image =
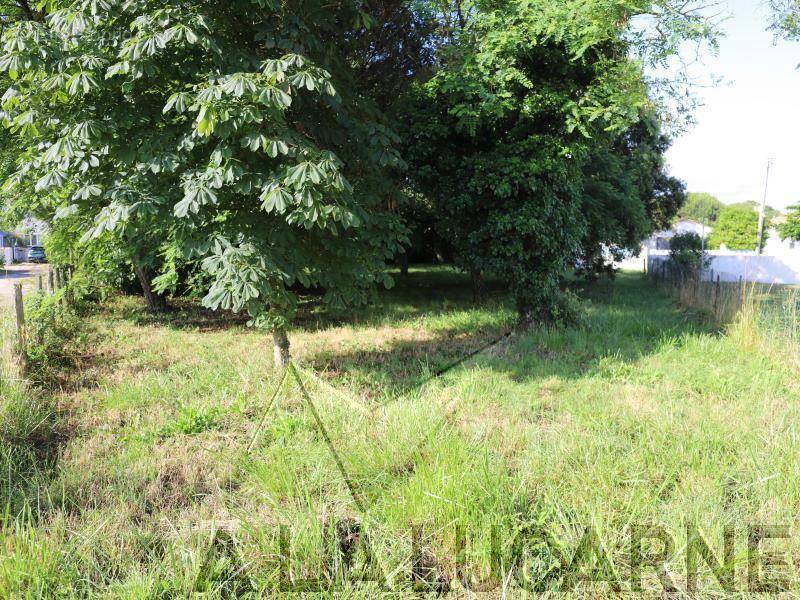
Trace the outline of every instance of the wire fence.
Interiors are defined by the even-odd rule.
[[[731,323],[744,312],[764,331],[793,343],[800,341],[800,286],[769,284],[744,281],[741,275],[708,269],[698,272],[679,268],[667,257],[654,260],[652,256],[648,266],[647,276],[683,306],[706,313],[715,322],[720,325]]]
[[[27,370],[28,355],[27,348],[29,342],[28,335],[28,326],[25,313],[25,296],[23,282],[14,284],[13,307],[12,313],[16,331],[15,342],[11,345],[19,361],[23,375]],[[55,295],[61,291],[61,302],[67,302],[68,296],[62,292],[67,289],[67,285],[72,275],[72,270],[68,267],[55,267],[51,266],[46,273],[41,273],[36,276],[35,283],[34,295],[41,296]]]
[[[667,258],[662,259],[652,260],[648,263],[647,276],[660,287],[664,289],[682,305],[708,313],[715,322],[724,323],[731,322],[741,310],[746,300],[748,284],[740,280],[731,282],[731,274],[711,271],[694,271],[679,267]]]

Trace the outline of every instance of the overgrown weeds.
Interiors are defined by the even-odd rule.
[[[36,495],[40,487],[54,467],[58,452],[58,444],[63,440],[56,408],[50,397],[32,388],[21,378],[11,350],[13,345],[10,320],[7,313],[0,311],[0,345],[3,351],[0,360],[0,511],[7,516],[19,514]]]
[[[86,326],[86,316],[87,306],[76,301],[69,287],[62,289],[51,295],[40,293],[29,296],[25,305],[26,323],[26,376],[34,386],[50,389],[64,387],[70,382],[75,382],[82,372],[81,365],[86,355],[89,343],[89,333]]]

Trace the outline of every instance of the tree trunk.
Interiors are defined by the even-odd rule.
[[[483,273],[477,269],[472,269],[470,272],[473,295],[473,300],[476,302],[480,302],[486,299],[486,282]]]
[[[155,312],[166,308],[166,301],[163,296],[153,291],[151,283],[151,276],[149,270],[134,261],[134,270],[137,277],[142,288],[147,310]]]
[[[404,252],[399,256],[400,270],[402,276],[407,276],[409,269],[409,258],[407,252]]]
[[[288,364],[290,360],[290,343],[287,335],[285,329],[279,328],[272,331],[274,354],[274,363],[276,370],[283,370]]]

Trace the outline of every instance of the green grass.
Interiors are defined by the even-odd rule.
[[[667,567],[677,587],[686,588],[686,521],[696,522],[716,554],[721,554],[723,529],[736,525],[735,559],[739,589],[746,589],[747,525],[761,523],[794,525],[800,504],[800,392],[796,349],[766,341],[741,321],[721,332],[699,313],[685,311],[640,276],[629,274],[579,290],[588,311],[585,328],[517,333],[447,371],[456,360],[501,338],[514,325],[513,309],[500,293],[475,306],[465,279],[445,269],[417,269],[370,307],[345,314],[326,314],[309,306],[291,336],[294,356],[325,430],[321,432],[295,381],[288,379],[252,450],[248,451],[276,383],[267,336],[247,329],[239,319],[210,315],[190,305],[158,318],[140,312],[136,299],[122,298],[93,320],[95,355],[81,368],[92,371],[94,384],[57,395],[57,463],[20,468],[25,484],[0,487],[0,500],[9,507],[0,535],[0,595],[129,598],[262,596],[281,587],[281,574],[291,570],[294,584],[310,577],[353,597],[374,597],[377,587],[359,578],[381,578],[402,595],[458,593],[457,575],[487,576],[495,530],[500,560],[496,593],[516,594],[527,580],[550,592],[564,587],[566,566],[587,526],[594,527],[627,590],[631,532],[645,525],[661,525],[676,541]],[[700,589],[711,595],[721,589],[701,560]],[[3,448],[37,447],[32,438],[9,436]],[[645,569],[644,588],[656,594],[661,587],[653,570]],[[572,593],[607,591],[606,584],[579,582]],[[770,546],[800,550],[796,536]],[[461,556],[457,530],[467,532]],[[790,585],[798,586],[797,570],[790,570]]]

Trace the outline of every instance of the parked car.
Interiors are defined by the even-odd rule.
[[[29,262],[38,263],[46,263],[47,260],[44,248],[40,246],[33,246],[29,248],[28,254],[28,258]]]

